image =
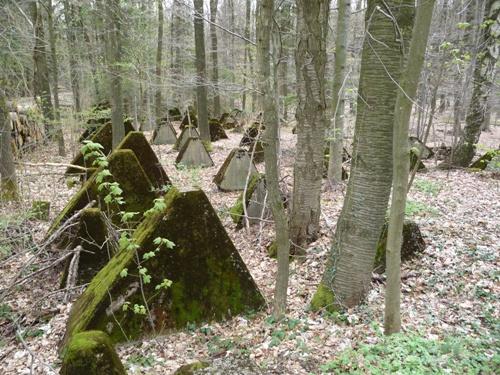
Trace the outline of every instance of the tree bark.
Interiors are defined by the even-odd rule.
[[[270,45],[273,16],[274,0],[262,0],[258,2],[257,19],[257,58],[259,73],[258,79],[261,104],[265,128],[263,140],[266,178],[266,184],[268,192],[268,199],[275,223],[278,267],[274,296],[273,315],[277,320],[285,316],[289,273],[289,247],[288,224],[279,188],[279,169],[278,165],[279,131],[278,107],[271,80],[270,57]]]
[[[387,276],[384,323],[385,329],[385,334],[391,334],[399,332],[401,328],[400,301],[401,278],[400,271],[402,236],[408,185],[410,162],[409,158],[410,152],[408,143],[409,125],[413,102],[416,96],[420,74],[424,61],[425,53],[435,0],[420,0],[418,4],[416,18],[412,34],[412,38],[407,59],[408,63],[401,75],[400,86],[397,96],[394,117],[393,162],[393,187],[388,230],[388,236],[386,248],[386,272]]]
[[[157,44],[156,59],[156,82],[155,105],[156,125],[158,125],[162,116],[162,92],[161,88],[162,82],[162,64],[163,42],[163,26],[164,22],[163,5],[163,0],[157,0],[158,20]]]
[[[206,65],[205,50],[204,28],[203,13],[203,0],[193,0],[195,11],[194,21],[195,43],[196,64],[197,76],[196,90],[198,119],[198,128],[200,131],[200,136],[203,141],[210,142],[210,134],[208,124],[207,95]]]
[[[121,11],[120,0],[108,0],[105,4],[108,23],[109,27],[107,47],[108,53],[108,62],[110,90],[111,113],[112,119],[112,144],[114,149],[121,141],[125,135],[125,131],[123,117],[123,104],[122,93],[121,70],[120,64],[121,62]]]
[[[64,137],[62,129],[62,125],[60,115],[59,88],[59,79],[57,55],[56,44],[56,36],[54,28],[54,23],[53,19],[54,11],[52,0],[48,0],[47,3],[48,27],[51,55],[53,82],[54,110],[55,130],[58,146],[58,152],[59,156],[66,156]]]
[[[247,106],[247,76],[249,75],[249,71],[248,67],[250,58],[251,60],[250,50],[251,46],[247,43],[245,43],[244,60],[244,66],[243,85],[242,106],[242,110],[245,111]],[[251,8],[251,0],[246,0],[245,24],[244,35],[245,38],[248,39],[250,38],[250,30]]]
[[[74,107],[76,113],[80,113],[82,109],[81,105],[80,90],[80,75],[78,71],[76,55],[77,39],[75,31],[75,22],[74,20],[76,16],[73,5],[67,0],[63,1],[64,9],[64,15],[66,26],[66,31],[68,46],[69,56],[70,80],[73,96]]]
[[[494,7],[495,0],[487,0],[484,15],[483,25],[480,29],[480,49],[478,53],[473,75],[473,88],[472,95],[467,114],[465,127],[457,146],[453,149],[450,161],[450,166],[466,167],[470,164],[474,156],[484,122],[488,99],[491,90],[498,50],[495,46],[497,42],[493,25],[497,24],[500,11],[500,7]]]
[[[11,140],[11,131],[9,113],[4,89],[0,88],[0,123],[1,129],[0,136],[0,201],[6,202],[9,201],[15,201],[19,200],[18,188],[14,162],[12,153]]]
[[[350,0],[338,0],[338,13],[334,73],[334,80],[332,100],[333,116],[334,121],[330,128],[331,132],[330,136],[333,138],[330,142],[328,172],[327,176],[330,184],[339,184],[342,180],[343,135],[344,129],[344,110],[345,104],[344,93],[346,77],[346,62],[347,36],[349,28],[350,11],[351,5]]]
[[[53,124],[54,116],[52,102],[47,61],[46,43],[42,15],[38,8],[38,4],[37,0],[31,2],[31,9],[34,31],[35,43],[33,55],[34,67],[34,90],[35,96],[40,97],[41,108],[45,121],[45,130],[49,139],[54,139]]]
[[[326,308],[330,310],[337,310],[356,305],[362,300],[369,289],[375,256],[375,251],[385,218],[392,182],[392,149],[395,101],[398,89],[395,82],[399,81],[403,58],[403,52],[407,49],[413,21],[414,0],[369,0],[365,17],[367,36],[364,41],[362,56],[354,140],[354,146],[351,173],[343,206],[336,228],[323,277],[311,303],[313,309]]]
[[[212,66],[212,83],[214,87],[213,106],[213,116],[217,118],[220,116],[221,110],[220,98],[218,86],[218,54],[217,31],[216,27],[214,24],[217,20],[218,0],[210,0],[210,19],[212,23],[210,25],[211,52]]]
[[[301,0],[297,2],[298,22],[298,43],[296,51],[297,82],[298,102],[296,113],[297,123],[297,137],[296,154],[294,168],[294,185],[290,223],[290,236],[293,254],[304,253],[303,246],[309,241],[316,240],[319,229],[320,202],[324,155],[323,150],[325,131],[327,126],[325,88],[326,48],[326,39],[328,31],[329,0],[320,0],[312,2]]]

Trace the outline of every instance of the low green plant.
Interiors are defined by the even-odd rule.
[[[421,179],[417,179],[414,181],[414,185],[415,189],[422,192],[432,196],[436,196],[439,193],[442,188],[441,184],[431,181]]]
[[[440,213],[439,212],[436,208],[429,206],[423,203],[410,200],[407,200],[405,210],[405,215],[409,217],[419,215],[423,215],[436,216]]]
[[[450,335],[441,340],[426,338],[415,331],[386,337],[381,337],[379,342],[375,344],[363,344],[354,349],[348,349],[341,353],[333,360],[321,366],[321,371],[326,373],[343,374],[399,374],[403,375],[446,374],[497,374],[500,370],[500,357],[497,344],[493,338],[489,337],[472,338],[461,335]]]

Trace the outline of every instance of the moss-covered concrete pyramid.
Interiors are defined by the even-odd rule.
[[[215,142],[221,139],[227,139],[228,137],[223,127],[218,119],[210,119],[209,122],[209,128],[211,140],[211,142]]]
[[[109,337],[103,331],[85,331],[74,336],[68,346],[63,349],[63,360],[60,375],[126,375],[127,373],[117,354]]]
[[[125,204],[118,207],[113,205],[109,207],[112,214],[119,211],[136,212],[142,213],[153,206],[153,202],[156,197],[151,183],[140,163],[133,151],[126,149],[124,150],[117,150],[112,153],[108,159],[109,164],[108,168],[112,176],[110,180],[117,182],[123,191],[122,194]],[[60,214],[58,215],[49,229],[48,236],[70,217],[79,210],[83,209],[90,201],[97,200],[97,207],[104,209],[108,208],[103,198],[108,194],[105,190],[98,191],[98,186],[96,178],[100,170],[99,168],[96,173],[90,177],[76,194],[70,200]]]
[[[248,152],[242,148],[234,148],[229,154],[213,180],[213,181],[221,190],[226,191],[243,190],[247,181],[248,173],[250,168],[250,178],[259,173],[250,158]]]
[[[103,147],[102,151],[106,156],[111,152],[112,148],[112,125],[110,121],[102,126],[88,138],[92,142],[101,144]],[[84,160],[84,156],[80,150],[75,156],[70,164],[79,166],[83,167],[84,166],[92,167],[92,160]],[[132,123],[129,121],[124,121],[125,135],[134,130]],[[65,174],[81,174],[82,170],[70,167],[68,167]]]
[[[183,191],[173,188],[164,196],[165,204],[164,209],[145,218],[135,231],[131,240],[137,250],[123,249],[98,273],[78,300],[74,304],[69,318],[63,346],[78,332],[94,329],[106,331],[114,343],[156,334],[162,334],[174,329],[184,328],[187,323],[220,320],[246,311],[260,309],[266,303],[205,194],[201,190]],[[140,283],[136,259],[141,259],[141,266],[147,268],[148,282]],[[175,244],[169,248],[162,247],[147,261],[145,255],[156,250],[161,242],[167,239]],[[140,306],[150,312],[150,316],[143,310]]]
[[[199,138],[200,136],[199,132],[198,131],[195,127],[189,126],[182,129],[181,133],[177,139],[177,140],[173,148],[176,150],[181,150],[189,138]]]
[[[174,128],[170,122],[161,122],[158,128],[154,131],[151,143],[157,145],[175,144],[177,140],[176,132]]]
[[[196,113],[194,109],[190,106],[186,112],[185,113],[180,126],[180,129],[183,129],[188,126],[198,127],[198,122]]]
[[[81,246],[82,250],[78,256],[78,266],[74,276],[75,285],[82,285],[88,283],[96,275],[98,271],[104,267],[117,250],[117,246],[115,244],[116,240],[110,237],[104,216],[99,208],[88,208],[83,211],[80,218],[75,235],[74,235],[69,248],[74,249],[78,246]],[[71,257],[68,261],[61,281],[62,287],[66,285],[69,269],[72,259]]]
[[[247,192],[243,191],[238,198],[235,203],[231,208],[229,212],[234,223],[237,224],[237,228],[241,228],[243,226],[244,208],[243,203],[248,208],[251,199],[260,181],[265,179],[264,174],[258,174],[252,176],[248,183],[246,191]]]
[[[179,152],[175,162],[177,165],[181,165],[188,168],[199,167],[210,167],[214,165],[213,161],[210,155],[202,141],[198,138],[188,138],[187,141]]]
[[[129,149],[133,151],[147,176],[152,184],[156,187],[160,187],[166,185],[170,185],[171,183],[168,177],[154,151],[145,137],[142,132],[138,132],[134,131],[127,134],[120,144],[116,148],[116,150]]]

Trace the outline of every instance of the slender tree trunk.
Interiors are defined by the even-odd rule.
[[[401,282],[400,269],[402,240],[410,162],[408,141],[409,131],[409,125],[413,102],[416,96],[420,74],[424,61],[425,53],[435,0],[419,0],[418,7],[407,59],[408,63],[401,75],[400,86],[397,96],[394,117],[393,162],[393,187],[388,230],[388,236],[386,254],[386,270],[387,278],[384,322],[386,335],[399,332],[401,328],[400,305],[400,294]]]
[[[112,122],[112,143],[114,149],[121,141],[125,135],[123,116],[122,82],[121,75],[121,69],[120,65],[121,61],[121,11],[120,0],[108,0],[105,4],[109,28],[107,45],[108,55],[108,63],[110,74],[109,80],[110,82],[110,95]]]
[[[207,142],[210,142],[210,134],[208,124],[207,95],[206,65],[205,50],[204,28],[203,13],[203,0],[193,0],[195,11],[194,21],[195,41],[197,80],[196,94],[197,100],[198,122],[198,127],[200,131],[200,135],[201,139]]]
[[[275,224],[278,264],[278,270],[274,295],[273,316],[278,319],[285,315],[289,272],[289,248],[288,225],[285,210],[281,198],[279,187],[278,153],[279,143],[279,129],[278,108],[271,80],[270,57],[270,45],[273,16],[274,0],[262,0],[258,2],[257,17],[257,59],[259,72],[258,77],[260,97],[265,127],[264,138],[264,150],[266,182],[269,204],[271,208]]]
[[[64,139],[60,114],[59,89],[59,81],[58,66],[56,46],[56,34],[55,34],[53,18],[54,10],[52,0],[48,0],[47,3],[48,27],[51,55],[53,82],[54,110],[55,124],[56,128],[55,130],[57,139],[59,156],[64,156],[66,155]]]
[[[218,51],[217,34],[217,30],[214,24],[211,24],[210,25],[211,54],[212,62],[212,83],[214,87],[213,106],[213,117],[219,117],[221,112],[221,108],[219,91],[218,86]],[[210,0],[210,18],[211,22],[215,23],[217,19],[218,0]]]
[[[326,48],[326,39],[328,31],[329,0],[320,0],[312,2],[301,0],[297,2],[298,20],[298,43],[296,51],[297,82],[298,102],[296,114],[297,122],[297,140],[294,170],[294,185],[290,223],[290,237],[293,247],[292,251],[296,254],[303,253],[303,245],[317,238],[319,228],[321,187],[323,171],[323,150],[325,131],[327,126],[325,88]]]
[[[495,25],[500,12],[500,7],[493,5],[497,0],[487,0],[485,9],[483,25],[485,26],[480,29],[480,44],[481,48],[478,54],[473,75],[473,91],[466,118],[466,124],[462,135],[457,145],[453,150],[450,164],[453,166],[465,167],[469,165],[475,155],[476,145],[479,139],[485,118],[485,111],[492,84],[497,57],[495,47],[497,42],[493,25]]]
[[[248,67],[250,52],[249,50],[251,46],[247,43],[245,43],[244,60],[244,68],[243,85],[244,89],[242,97],[242,110],[245,111],[247,106],[247,76],[249,75],[249,71]],[[245,38],[248,39],[250,38],[250,30],[251,8],[251,0],[246,0],[245,24],[244,35]]]
[[[19,198],[17,180],[16,176],[11,144],[11,130],[9,113],[5,93],[1,87],[0,89],[0,139],[0,201],[6,202],[7,201],[17,201]]]
[[[408,47],[413,20],[414,0],[369,0],[365,17],[367,32],[363,47],[357,107],[352,167],[344,203],[337,225],[323,278],[315,294],[311,303],[313,309],[325,308],[335,310],[356,305],[362,300],[369,289],[375,256],[375,251],[385,219],[392,182],[392,150],[394,115],[394,108],[398,89],[395,82],[399,81],[403,58],[403,53]]]
[[[35,42],[33,58],[34,62],[34,88],[35,96],[39,96],[40,98],[42,112],[45,120],[45,129],[49,139],[53,139],[55,134],[53,132],[53,122],[54,118],[51,94],[47,61],[46,43],[43,22],[43,18],[41,12],[39,12],[37,0],[31,1],[31,10],[33,22]]]
[[[331,137],[329,155],[330,155],[328,167],[328,179],[331,184],[342,182],[343,133],[344,131],[344,111],[345,105],[344,92],[346,80],[347,36],[349,29],[350,10],[351,6],[350,0],[338,0],[338,13],[335,60],[333,93],[332,104],[334,121],[331,127]]]
[[[64,9],[64,15],[66,26],[66,31],[68,46],[69,56],[68,56],[70,72],[70,82],[72,90],[74,106],[77,113],[81,112],[80,85],[80,77],[77,66],[76,52],[77,40],[75,32],[75,24],[74,20],[75,16],[74,7],[68,0],[63,1]]]
[[[156,125],[158,125],[162,116],[162,91],[161,87],[162,83],[162,64],[163,42],[163,26],[164,22],[163,5],[163,0],[157,0],[158,16],[158,38],[157,42],[156,63],[156,82],[155,105]]]

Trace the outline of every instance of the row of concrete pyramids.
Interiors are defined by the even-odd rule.
[[[205,194],[200,190],[184,190],[173,186],[154,152],[142,133],[131,131],[108,157],[108,168],[114,181],[118,182],[122,191],[123,205],[107,204],[105,200],[106,191],[100,191],[96,179],[100,170],[94,172],[71,199],[49,229],[48,236],[59,229],[68,218],[80,213],[78,228],[74,233],[65,233],[60,237],[61,245],[72,248],[82,245],[76,279],[79,284],[89,282],[88,287],[73,305],[63,343],[64,347],[77,332],[97,329],[106,332],[114,342],[121,342],[185,327],[189,323],[222,319],[238,313],[261,308],[266,303]],[[114,236],[110,228],[123,228],[120,211],[136,212],[134,219],[127,223],[127,229],[133,229],[132,240],[137,248],[136,252],[126,248],[118,249],[110,239]],[[171,249],[161,249],[153,259],[143,264],[136,261],[156,248],[156,238],[166,238],[176,245]],[[126,309],[122,306],[144,305],[145,295],[150,313],[148,317]],[[145,266],[152,278],[147,284],[141,281],[138,269]],[[165,206],[161,211],[143,216],[161,198]],[[156,289],[165,279],[172,281],[171,287]],[[82,209],[92,201],[96,202],[93,208]],[[62,279],[68,278],[70,261]]]

